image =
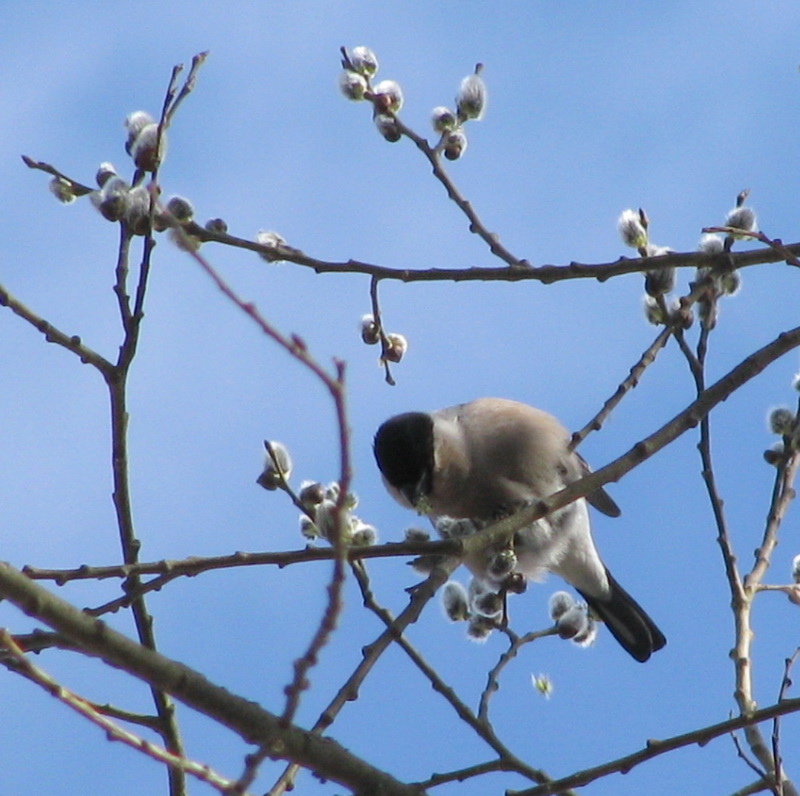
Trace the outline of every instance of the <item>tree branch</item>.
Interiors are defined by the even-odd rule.
[[[800,711],[800,697],[784,701],[756,711],[663,740],[649,740],[643,749],[620,758],[554,781],[549,784],[519,791],[509,791],[507,796],[552,796],[565,787],[575,788],[583,786],[611,773],[627,773],[634,767],[658,756],[679,748],[695,744],[703,746],[713,739],[776,717]]]
[[[325,778],[330,779],[359,793],[379,793],[388,796],[420,796],[423,792],[417,787],[403,784],[352,754],[331,739],[321,739],[314,733],[301,730],[293,726],[283,727],[278,717],[257,705],[214,684],[196,671],[143,646],[113,630],[100,620],[93,619],[31,581],[7,563],[0,561],[0,596],[10,601],[24,612],[74,640],[85,652],[98,657],[109,665],[127,672],[146,682],[154,689],[165,692],[230,729],[246,741],[267,748],[272,757],[295,761]]]

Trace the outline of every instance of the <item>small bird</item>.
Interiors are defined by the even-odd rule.
[[[374,453],[387,490],[400,504],[430,516],[436,526],[451,519],[471,521],[474,531],[551,495],[591,471],[580,455],[569,449],[569,434],[553,416],[525,404],[500,398],[483,398],[430,413],[410,412],[392,417],[380,426],[374,439]],[[602,487],[517,532],[505,549],[489,548],[472,555],[464,563],[484,583],[496,585],[513,572],[534,580],[550,571],[562,577],[579,592],[595,615],[604,621],[621,646],[637,661],[643,662],[667,643],[663,634],[636,601],[617,583],[601,560],[592,539],[586,502],[608,516],[619,517],[620,509]]]

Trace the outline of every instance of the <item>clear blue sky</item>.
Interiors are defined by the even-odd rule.
[[[430,108],[451,102],[459,81],[481,60],[491,97],[485,120],[469,126],[470,150],[449,172],[490,229],[515,253],[535,263],[608,262],[624,254],[614,223],[625,207],[647,208],[654,242],[681,250],[694,249],[703,226],[720,222],[744,187],[767,235],[798,240],[799,5],[789,0],[654,3],[320,2],[143,3],[7,3],[0,11],[0,182],[4,190],[0,284],[51,322],[112,359],[121,338],[112,284],[117,231],[85,201],[63,208],[48,194],[46,177],[22,166],[23,152],[88,183],[102,160],[127,170],[122,121],[134,109],[158,112],[172,65],[210,49],[195,90],[175,119],[161,182],[165,191],[191,197],[200,220],[223,215],[234,233],[248,238],[264,227],[323,260],[358,259],[409,269],[497,265],[408,140],[389,146],[373,131],[368,107],[346,102],[337,91],[338,46],[370,45],[381,60],[380,76],[400,81],[406,95],[402,119],[427,136]],[[204,254],[282,331],[300,333],[319,360],[346,359],[358,510],[390,542],[415,521],[382,490],[370,453],[371,436],[383,418],[408,408],[432,409],[490,394],[520,399],[552,411],[572,430],[592,417],[656,334],[641,313],[642,280],[634,274],[603,283],[383,285],[382,302],[387,328],[407,334],[411,346],[391,388],[356,330],[369,308],[368,280],[358,275],[319,276],[292,265],[269,265],[246,252],[207,247]],[[223,299],[197,265],[162,239],[157,247],[140,350],[130,382],[132,502],[144,560],[302,547],[295,512],[282,497],[256,487],[264,437],[288,443],[300,478],[333,480],[338,470],[331,401],[321,387]],[[644,666],[632,662],[605,631],[588,651],[551,638],[528,647],[506,671],[492,706],[495,727],[516,754],[557,777],[639,749],[645,742],[725,719],[733,709],[732,625],[727,588],[692,433],[612,487],[623,518],[595,517],[595,538],[610,568],[664,629],[669,645]],[[0,558],[22,565],[66,567],[119,561],[111,494],[106,392],[97,374],[6,311],[0,313]],[[329,567],[232,570],[176,582],[148,599],[162,651],[272,710],[280,710],[292,660],[304,650],[320,614]],[[4,793],[112,793],[121,796],[165,791],[164,771],[100,733],[19,677],[0,675],[5,732],[0,754]],[[407,781],[492,758],[398,650],[390,651],[330,731],[354,752]],[[792,353],[727,402],[712,416],[719,482],[740,563],[748,566],[763,529],[773,475],[760,456],[772,441],[763,420],[770,406],[791,402],[798,355]],[[709,356],[710,381],[797,321],[797,273],[782,264],[746,270],[740,295],[724,304]],[[727,737],[703,749],[687,748],[587,788],[592,795],[730,793],[754,779]],[[670,346],[582,454],[599,467],[669,419],[692,397],[692,380],[675,346]],[[408,636],[472,707],[505,643],[472,644],[431,605]],[[380,629],[350,582],[340,629],[315,670],[297,720],[310,726]],[[780,595],[764,594],[755,605],[754,679],[760,705],[776,700],[785,658],[800,644],[800,613]],[[149,710],[147,689],[76,655],[45,653],[36,662],[86,697],[134,710]],[[242,746],[230,734],[181,708],[186,753],[233,777],[240,771]],[[416,576],[400,559],[369,566],[378,599],[398,613]],[[512,602],[513,626],[520,631],[547,626],[547,596],[563,584],[553,578]],[[768,582],[785,582],[800,542],[794,508],[785,522]],[[59,593],[81,607],[117,597],[116,581],[65,586]],[[782,723],[788,774],[800,777],[800,723],[790,717]],[[437,794],[487,794],[524,783],[499,777],[433,790]],[[556,684],[549,702],[532,691],[529,675],[545,672]],[[3,603],[0,623],[23,633],[31,623]],[[341,793],[303,775],[297,793]],[[264,787],[282,769],[266,765]],[[131,634],[129,616],[110,621]]]

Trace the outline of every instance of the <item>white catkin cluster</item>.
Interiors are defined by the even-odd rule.
[[[555,623],[559,636],[572,641],[579,646],[586,647],[594,642],[597,632],[596,624],[589,614],[586,604],[576,602],[570,594],[564,591],[559,591],[550,596],[549,609],[551,618]]]
[[[164,130],[159,134],[159,126],[154,120],[151,115],[144,111],[134,111],[126,117],[124,125],[128,133],[125,149],[132,158],[136,167],[145,171],[154,172],[166,156],[167,139]]]
[[[378,543],[378,533],[376,528],[352,513],[359,501],[355,493],[348,493],[341,506],[339,506],[340,488],[338,482],[332,482],[325,486],[318,482],[303,481],[298,497],[307,513],[301,514],[299,519],[301,535],[310,540],[320,538],[332,542],[339,539],[347,544],[355,546],[370,546]]]
[[[486,86],[481,76],[482,64],[477,64],[473,74],[466,76],[461,82],[455,100],[456,111],[444,106],[435,106],[431,113],[431,123],[433,130],[441,136],[437,148],[450,161],[458,160],[466,151],[468,142],[464,127],[467,122],[480,120],[485,112],[488,96]]]
[[[359,323],[359,328],[362,341],[368,345],[374,345],[383,342],[382,353],[378,363],[382,365],[387,362],[398,363],[402,360],[408,349],[408,339],[402,334],[391,331],[382,336],[380,327],[371,313],[367,313],[362,316]]]

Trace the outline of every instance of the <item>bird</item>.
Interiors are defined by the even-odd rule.
[[[564,488],[591,471],[581,456],[569,448],[570,435],[554,416],[526,404],[502,398],[483,398],[431,412],[409,411],[389,418],[377,430],[372,448],[387,491],[400,504],[430,517],[436,527],[456,520],[471,523],[473,531],[511,514]],[[468,555],[464,563],[480,581],[493,585],[513,572],[526,580],[536,580],[551,571],[572,585],[620,644],[636,660],[643,663],[666,644],[666,638],[647,613],[614,578],[600,558],[591,534],[587,503],[610,517],[620,516],[620,508],[602,487],[518,531],[504,549],[488,548]]]

